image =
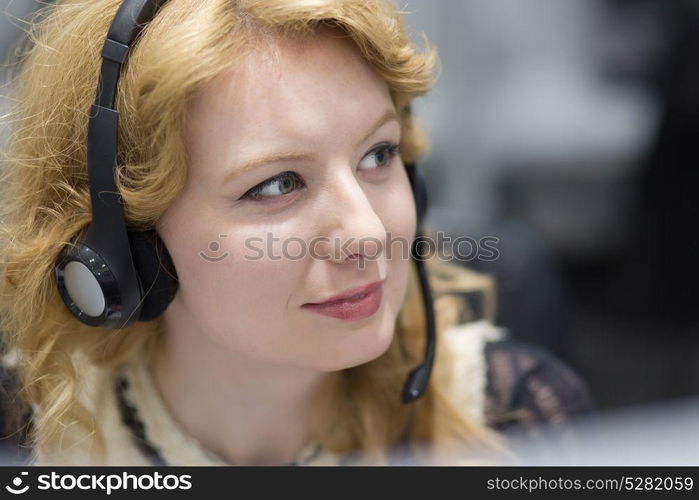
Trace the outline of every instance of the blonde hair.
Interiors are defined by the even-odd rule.
[[[162,326],[159,319],[118,330],[96,329],[79,323],[61,303],[52,269],[58,254],[92,219],[86,165],[86,131],[90,106],[95,96],[103,40],[120,0],[66,0],[45,8],[34,23],[16,82],[16,107],[13,116],[12,153],[6,162],[2,198],[2,267],[0,321],[6,347],[18,353],[17,373],[23,401],[36,410],[30,441],[34,449],[55,450],[72,444],[62,442],[67,427],[78,426],[93,440],[103,458],[106,446],[94,417],[78,398],[82,382],[75,356],[78,352],[97,365],[113,368],[152,345]],[[407,106],[412,99],[427,92],[436,76],[436,50],[428,46],[421,53],[409,40],[399,11],[388,0],[239,0],[169,0],[140,36],[120,81],[117,104],[120,115],[120,165],[116,178],[130,229],[150,229],[184,186],[188,169],[182,141],[188,98],[204,83],[234,64],[232,55],[253,47],[260,36],[306,36],[321,24],[343,30],[388,85],[402,124],[401,154],[404,162],[413,162],[427,145]],[[376,456],[398,440],[412,417],[410,442],[453,443],[469,446],[499,447],[497,436],[482,423],[468,420],[448,396],[439,370],[435,371],[426,395],[412,405],[404,406],[397,396],[409,370],[420,362],[424,346],[424,325],[421,294],[413,265],[410,282],[392,344],[385,354],[366,364],[342,372],[339,383],[318,408],[318,439],[330,451],[364,450]],[[427,264],[435,294],[438,334],[469,316],[458,294],[479,287],[492,291],[492,283],[463,268],[431,259]],[[449,355],[439,343],[436,364],[449,363]]]

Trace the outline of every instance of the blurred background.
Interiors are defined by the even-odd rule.
[[[571,365],[586,381],[599,408],[612,410],[699,396],[699,325],[697,301],[699,234],[697,230],[699,153],[693,146],[699,133],[699,0],[395,0],[405,12],[411,34],[420,45],[422,32],[438,47],[443,71],[433,91],[413,106],[430,138],[431,148],[423,160],[429,188],[430,208],[427,223],[431,228],[475,237],[496,236],[499,258],[493,261],[474,260],[463,264],[497,277],[498,323],[508,328],[513,338],[537,342]],[[14,45],[22,33],[23,22],[40,4],[33,0],[0,0],[0,54],[11,64]],[[6,106],[12,88],[3,87],[0,111]]]
[[[497,236],[499,258],[491,262],[475,260],[463,264],[496,275],[498,288],[498,324],[508,327],[513,337],[541,343],[576,369],[587,382],[600,409],[613,409],[699,395],[698,224],[699,153],[694,146],[699,138],[699,3],[695,0],[399,0],[417,42],[421,31],[437,46],[442,62],[442,74],[432,93],[414,104],[433,145],[424,159],[431,203],[428,222],[436,229],[479,237]]]

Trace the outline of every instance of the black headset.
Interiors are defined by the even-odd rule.
[[[87,159],[92,212],[92,221],[76,242],[64,246],[55,265],[55,274],[60,295],[68,308],[77,319],[88,325],[106,328],[123,328],[137,321],[150,321],[161,315],[173,299],[178,287],[177,273],[169,253],[154,229],[139,232],[127,230],[123,208],[115,182],[118,157],[118,127],[119,113],[115,108],[115,96],[121,68],[126,62],[131,45],[144,26],[152,20],[165,0],[123,0],[111,25],[103,47],[102,62],[96,99],[91,108],[88,130]],[[434,312],[431,292],[418,245],[422,237],[422,224],[427,208],[427,194],[423,172],[418,166],[405,164],[416,202],[418,232],[411,248],[418,272],[425,307],[427,336],[424,362],[409,373],[402,394],[403,403],[408,403],[420,398],[426,389],[433,365],[436,341]]]

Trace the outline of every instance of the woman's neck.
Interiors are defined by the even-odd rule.
[[[238,356],[212,343],[205,335],[197,336],[181,330],[187,324],[180,324],[174,328],[167,328],[156,342],[151,359],[150,368],[154,384],[166,406],[185,432],[196,439],[205,448],[229,463],[243,465],[275,465],[293,462],[313,437],[314,402],[333,374],[294,367],[268,364]]]

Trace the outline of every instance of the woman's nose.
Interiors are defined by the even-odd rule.
[[[340,263],[361,258],[368,259],[377,259],[384,251],[386,235],[384,225],[364,190],[352,175],[349,180],[338,181],[333,188],[325,192],[326,199],[324,204],[325,212],[320,218],[322,220],[319,243],[316,247],[320,255],[327,260]]]

